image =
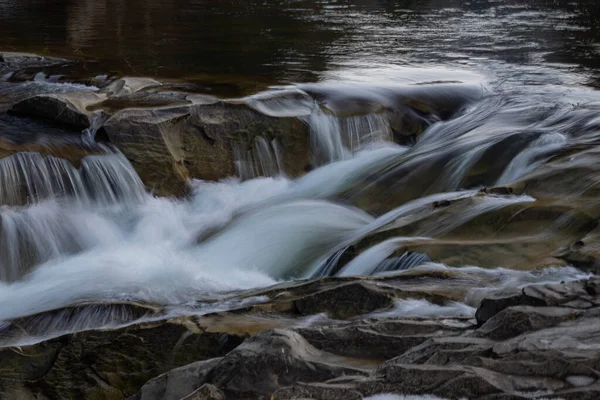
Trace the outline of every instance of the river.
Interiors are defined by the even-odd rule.
[[[148,194],[129,161],[119,154],[91,157],[77,170],[68,164],[23,154],[6,158],[0,164],[3,204],[0,237],[0,326],[9,331],[12,321],[39,315],[28,334],[5,337],[5,345],[32,343],[74,331],[127,325],[137,321],[212,312],[267,301],[253,291],[294,280],[318,277],[381,274],[418,266],[441,270],[468,267],[495,284],[483,290],[580,279],[588,273],[559,263],[542,270],[537,262],[586,234],[582,220],[598,218],[598,203],[594,193],[598,171],[593,162],[600,132],[598,83],[600,78],[597,16],[600,10],[592,1],[366,1],[304,1],[82,0],[76,1],[0,0],[0,49],[76,59],[77,76],[132,75],[193,84],[196,91],[227,98],[240,97],[253,108],[273,116],[298,117],[310,126],[315,160],[312,171],[296,180],[281,174],[277,149],[257,144],[261,170],[249,171],[238,163],[237,177],[217,182],[193,180],[194,193],[187,199],[160,198]],[[393,126],[374,109],[389,106],[407,88],[458,106],[452,114],[427,120],[428,127],[414,142],[393,143]],[[503,232],[512,222],[501,210],[516,214],[549,204],[573,208],[552,220],[541,219]],[[114,309],[85,309],[86,304],[141,304],[161,311],[148,316],[114,314]],[[473,292],[456,307],[440,311],[471,316],[481,295]],[[340,264],[348,248],[361,243],[368,249]],[[491,213],[499,217],[482,225],[500,228],[492,233],[474,222]],[[514,184],[509,192],[481,193],[481,188]],[[16,189],[27,187],[29,203],[21,207]],[[81,305],[76,318],[53,311]],[[429,315],[430,309],[400,309],[394,312]],[[391,237],[363,242],[383,230],[395,233]]]

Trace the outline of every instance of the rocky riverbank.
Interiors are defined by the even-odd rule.
[[[234,311],[148,323],[110,331],[92,331],[69,335],[31,346],[6,348],[1,351],[3,362],[0,387],[3,399],[64,398],[162,400],[197,399],[247,399],[260,398],[283,399],[357,399],[381,393],[406,394],[431,394],[450,399],[526,399],[530,398],[595,399],[599,394],[598,374],[600,355],[600,282],[596,277],[567,283],[530,286],[521,289],[507,288],[483,299],[474,314],[468,307],[456,311],[452,301],[486,282],[476,275],[416,270],[386,278],[334,279],[301,283],[289,288],[272,288],[262,294],[272,297],[267,303]],[[398,309],[406,297],[413,299],[428,299],[420,304],[420,318]],[[27,320],[14,322],[26,330]],[[311,324],[305,319],[313,315]]]

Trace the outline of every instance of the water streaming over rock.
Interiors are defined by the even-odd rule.
[[[113,204],[123,201],[138,201],[144,198],[145,194],[143,184],[129,163],[122,155],[116,154],[96,156],[89,156],[84,158],[79,169],[75,167],[66,160],[50,156],[43,157],[38,153],[18,153],[0,160],[0,204],[12,206],[39,202],[45,199],[63,197],[72,197],[83,203],[91,201],[104,205]]]
[[[277,176],[284,173],[282,165],[282,157],[280,147],[276,138],[270,142],[266,139],[262,137],[255,138],[252,146],[248,146],[244,143],[235,145],[233,149],[234,157],[235,161],[236,175],[242,179],[250,179],[265,176]]]

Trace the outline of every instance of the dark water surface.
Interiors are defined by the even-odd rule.
[[[130,75],[181,78],[191,81],[209,80],[261,87],[274,83],[303,82],[331,78],[360,80],[395,79],[403,75],[416,76],[415,71],[405,74],[405,68],[432,66],[473,71],[502,80],[516,79],[520,83],[563,85],[579,84],[596,86],[599,82],[599,24],[600,8],[595,1],[431,0],[422,1],[332,0],[314,1],[180,0],[0,0],[0,49],[33,52],[92,60],[84,65],[93,73],[112,72]],[[452,79],[441,72],[440,79]],[[428,72],[427,80],[436,79]]]

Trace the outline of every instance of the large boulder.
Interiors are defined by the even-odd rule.
[[[104,124],[103,130],[110,141],[119,148],[132,163],[145,183],[158,194],[164,195],[185,193],[187,179],[218,180],[235,174],[235,163],[234,150],[238,149],[245,153],[253,150],[255,141],[261,139],[271,142],[276,141],[282,154],[283,171],[291,176],[297,176],[303,173],[308,162],[309,142],[308,127],[296,118],[280,118],[270,117],[257,112],[244,105],[234,105],[223,102],[154,109],[128,109],[118,112]]]
[[[209,375],[208,381],[214,385],[221,388],[230,398],[239,398],[269,395],[279,388],[298,382],[320,382],[344,375],[365,375],[365,369],[352,367],[351,359],[332,355],[317,349],[311,345],[299,334],[285,330],[271,330],[259,334],[245,342],[222,359]]]
[[[238,174],[248,177],[284,173],[292,177],[302,175],[309,164],[310,144],[308,126],[295,117],[273,117],[262,114],[242,103],[235,104],[219,101],[213,97],[179,92],[160,91],[160,84],[154,80],[129,78],[115,81],[101,91],[83,90],[44,94],[44,84],[38,84],[32,89],[28,83],[4,89],[11,91],[9,97],[17,101],[9,108],[12,114],[54,124],[78,134],[89,128],[99,141],[110,141],[129,159],[146,185],[158,195],[184,195],[189,189],[189,179],[218,180]],[[265,155],[273,165],[263,165]]]

